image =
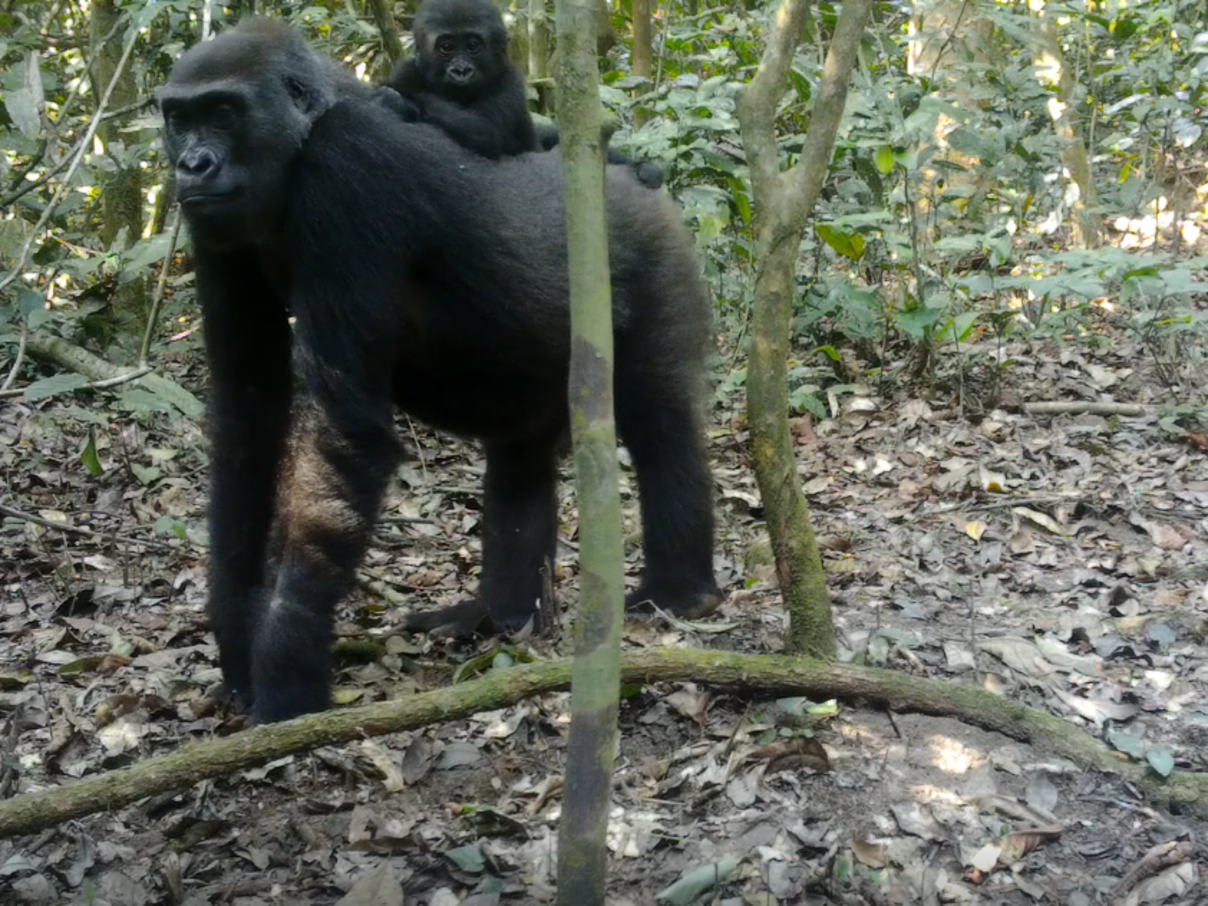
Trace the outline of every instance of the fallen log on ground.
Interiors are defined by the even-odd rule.
[[[408,730],[514,704],[530,696],[569,688],[572,661],[563,659],[509,668],[462,684],[366,706],[329,711],[189,745],[127,767],[0,802],[0,838],[34,832],[95,813],[121,808],[148,796],[184,789],[200,781],[226,776],[287,755],[370,737]],[[690,680],[760,692],[874,703],[898,711],[947,716],[1030,743],[1088,768],[1113,773],[1137,785],[1156,805],[1208,814],[1208,774],[1177,772],[1164,779],[1145,765],[1132,762],[1060,717],[1010,701],[974,685],[916,677],[888,670],[799,658],[689,649],[661,649],[623,653],[622,674],[624,684]]]

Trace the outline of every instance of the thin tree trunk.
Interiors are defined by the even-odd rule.
[[[904,168],[905,189],[914,197],[907,205],[911,220],[911,242],[917,249],[914,259],[925,258],[936,238],[935,202],[941,191],[938,184],[942,178],[944,187],[971,186],[970,205],[976,205],[998,184],[975,159],[949,146],[945,137],[957,127],[960,114],[975,116],[982,105],[978,98],[977,85],[967,78],[968,68],[958,68],[959,63],[966,61],[989,65],[990,61],[986,50],[991,44],[993,25],[979,7],[979,0],[914,0],[911,16],[912,39],[908,45],[907,69],[909,74],[928,81],[932,91],[956,102],[953,115],[942,113],[937,118],[932,134],[917,147],[932,144],[937,152],[917,169]],[[923,304],[923,287],[917,280],[916,297]],[[919,355],[919,367],[927,368],[929,355]]]
[[[600,0],[595,8],[595,19],[596,53],[598,57],[605,57],[616,43],[616,36],[611,17],[611,8],[609,0]]]
[[[1046,74],[1042,81],[1048,81],[1056,88],[1058,105],[1050,104],[1050,114],[1053,118],[1055,131],[1064,144],[1061,156],[1062,161],[1078,188],[1078,197],[1073,203],[1071,212],[1074,238],[1079,247],[1087,249],[1097,248],[1102,242],[1098,197],[1087,149],[1081,133],[1081,121],[1076,81],[1050,21],[1046,20],[1040,25],[1039,34],[1040,57],[1037,61],[1036,72]]]
[[[790,618],[785,650],[827,658],[835,656],[834,626],[824,572],[799,477],[788,421],[787,361],[790,357],[790,334],[795,262],[805,227],[825,179],[846,100],[848,81],[873,0],[845,0],[837,23],[799,163],[791,170],[781,174],[775,132],[775,111],[809,7],[808,0],[783,0],[755,78],[738,96],[738,112],[755,198],[756,272],[747,385],[753,463],[764,506],[781,589]]]
[[[530,80],[544,80],[548,78],[548,68],[550,52],[550,43],[549,20],[547,13],[547,0],[528,0],[528,76]],[[550,90],[548,84],[540,83],[537,87],[539,102],[539,112],[548,115],[550,107],[549,100]]]
[[[633,76],[649,80],[652,73],[653,50],[652,4],[650,0],[631,0],[633,40],[631,64]]]
[[[395,21],[389,0],[368,0],[368,4],[382,41],[383,47],[392,65],[403,58],[403,47],[399,31]]]
[[[569,393],[580,530],[580,599],[575,622],[571,725],[568,742],[564,806],[559,829],[558,903],[562,906],[603,906],[607,863],[606,833],[614,759],[618,740],[620,646],[624,601],[622,529],[613,398],[613,338],[607,227],[605,214],[602,121],[594,38],[596,0],[558,0],[556,7],[558,48],[558,111],[565,182],[572,332]]]
[[[636,96],[649,90],[653,69],[653,38],[652,5],[651,0],[632,0],[631,9],[633,38],[631,59],[632,75],[642,79],[642,84],[633,90]],[[635,126],[640,127],[650,119],[649,114],[639,109],[635,114]]]
[[[123,162],[124,152],[121,130],[125,117],[115,117],[102,122],[95,133],[118,168],[102,182],[100,194],[101,208],[100,236],[106,247],[121,252],[139,240],[143,231],[143,193],[142,172],[137,163]],[[124,41],[103,39],[113,31],[123,13],[117,0],[94,0],[92,13],[90,38],[96,60],[92,81],[94,96],[99,99],[117,70],[122,56]],[[148,301],[145,275],[120,283],[112,301],[118,321],[125,322],[143,318]],[[138,86],[133,69],[127,66],[118,77],[110,98],[110,106],[116,109],[128,107],[138,100]]]

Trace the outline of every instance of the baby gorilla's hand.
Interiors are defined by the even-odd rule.
[[[418,122],[423,114],[418,106],[398,93],[392,88],[383,86],[376,89],[373,96],[374,101],[395,113],[405,122]]]

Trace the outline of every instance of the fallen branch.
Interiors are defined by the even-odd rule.
[[[1032,415],[1090,414],[1106,416],[1140,417],[1155,411],[1153,408],[1142,405],[1110,402],[1095,402],[1087,401],[1073,402],[1054,401],[1048,402],[1024,403],[1025,413]]]
[[[179,549],[167,543],[144,539],[120,533],[104,533],[88,528],[50,520],[0,503],[0,514],[41,526],[46,528],[95,540],[105,543],[121,542],[154,549],[169,551],[178,551]]]
[[[65,392],[74,392],[78,390],[91,390],[106,389],[137,380],[139,378],[150,373],[150,367],[140,367],[128,372],[120,374],[108,379],[93,381]],[[0,397],[14,397],[23,395],[25,391],[21,388],[0,390]]]
[[[0,838],[31,833],[95,813],[119,809],[147,796],[185,789],[200,781],[227,776],[284,756],[336,744],[408,730],[514,704],[531,696],[568,688],[572,661],[562,659],[510,668],[473,681],[391,701],[316,714],[182,747],[176,751],[127,767],[0,802]],[[622,680],[625,684],[691,680],[757,691],[874,702],[894,710],[947,716],[1033,744],[1087,768],[1113,773],[1138,786],[1158,805],[1208,814],[1208,774],[1177,772],[1165,780],[1144,765],[1128,760],[1073,725],[1054,715],[1013,702],[970,684],[926,679],[886,670],[800,658],[685,649],[664,649],[623,653]]]
[[[186,417],[197,418],[204,414],[204,405],[189,391],[173,381],[158,374],[141,372],[137,369],[132,371],[125,366],[112,364],[80,347],[56,336],[38,333],[30,333],[27,344],[29,353],[59,366],[76,372],[96,382],[93,386],[109,386],[129,380],[176,406]]]

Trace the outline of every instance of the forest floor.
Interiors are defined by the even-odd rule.
[[[1188,358],[1160,378],[1151,353],[1104,325],[1101,348],[1036,340],[1012,345],[998,403],[971,417],[989,376],[979,369],[922,393],[899,382],[832,397],[833,418],[794,420],[800,463],[830,579],[843,656],[951,681],[976,684],[1059,715],[1158,770],[1208,770],[1208,441],[1160,421],[1156,404],[1172,399],[1205,405],[1208,369]],[[870,710],[857,704],[760,699],[687,683],[644,688],[624,700],[611,829],[610,902],[645,906],[683,874],[737,855],[737,869],[703,900],[728,904],[976,904],[1207,903],[1204,851],[1151,849],[1208,839],[1208,822],[1160,811],[1118,779],[954,720]],[[298,756],[0,845],[0,904],[333,904],[375,906],[407,906],[550,902],[570,697],[556,693],[495,713]],[[215,647],[205,628],[205,453],[199,426],[176,417],[133,418],[100,398],[5,401],[0,411],[0,583],[0,797],[38,789],[136,761],[234,728],[202,699],[217,676]],[[341,665],[337,701],[360,704],[443,684],[471,657],[485,666],[570,652],[565,640],[513,639],[510,647],[437,642],[398,631],[402,606],[426,607],[471,596],[476,585],[482,457],[476,447],[401,421],[407,451],[364,566],[362,590],[340,610],[339,636],[380,640],[388,654],[374,662]],[[730,599],[714,617],[699,623],[629,623],[626,646],[687,646],[776,653],[785,627],[749,464],[740,395],[718,398],[710,434],[718,496],[717,574]],[[1026,416],[1021,401],[1108,399],[1154,406],[1145,417]],[[557,582],[567,626],[577,597],[572,489],[567,467],[561,489],[562,540]],[[629,582],[640,568],[635,481],[624,471]],[[812,759],[770,759],[770,742],[797,734],[817,739]],[[181,383],[202,387],[204,372],[194,352],[168,363]]]

